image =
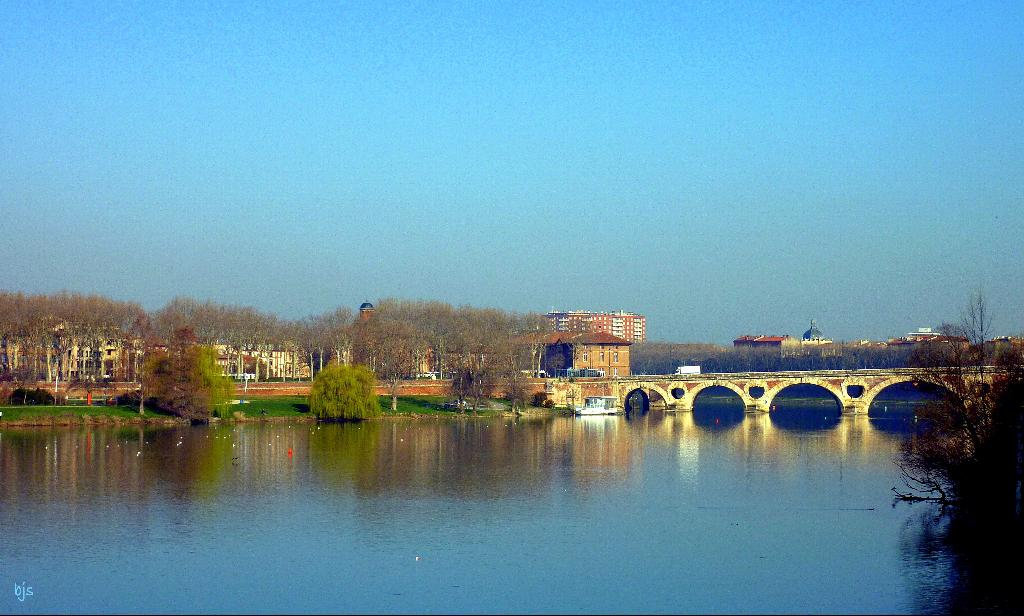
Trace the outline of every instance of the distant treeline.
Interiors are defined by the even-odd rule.
[[[680,365],[700,365],[702,372],[712,373],[725,372],[755,372],[801,370],[827,370],[907,367],[911,365],[913,351],[906,347],[871,347],[856,345],[832,345],[804,348],[797,351],[773,349],[740,349],[708,344],[648,342],[632,346],[631,357],[633,374],[672,374]]]
[[[442,302],[383,299],[373,310],[362,314],[344,306],[302,319],[286,319],[253,308],[178,297],[152,313],[135,303],[76,293],[28,294],[0,291],[0,382],[26,383],[41,380],[65,382],[138,381],[147,353],[166,345],[183,329],[200,345],[215,346],[225,372],[252,374],[260,378],[311,378],[331,362],[364,364],[396,392],[400,379],[424,373],[452,379],[456,395],[477,400],[499,385],[519,402],[526,396],[524,372],[538,370],[542,350],[541,335],[550,329],[550,321],[541,315],[517,313],[495,309],[452,306]]]
[[[455,307],[439,301],[380,300],[370,319],[361,318],[356,311],[344,306],[305,318],[287,319],[253,308],[178,297],[156,311],[147,311],[135,303],[78,293],[28,294],[0,291],[0,382],[138,380],[147,350],[168,343],[175,331],[186,327],[200,344],[217,346],[225,372],[254,374],[256,378],[311,378],[330,362],[364,364],[380,379],[397,385],[398,379],[423,373],[455,379],[458,390],[477,397],[502,380],[510,390],[522,389],[519,374],[538,371],[543,353],[542,335],[550,330],[550,321],[541,315],[471,307]],[[705,344],[650,343],[632,346],[632,373],[669,374],[679,365],[699,364],[704,372],[718,372],[902,367],[908,365],[911,353],[907,349],[833,345],[799,351],[743,350]]]

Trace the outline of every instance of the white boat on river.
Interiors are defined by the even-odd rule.
[[[584,399],[584,404],[581,406],[575,406],[574,410],[576,415],[602,415],[617,414],[623,411],[617,407],[618,400],[615,396],[589,396]]]

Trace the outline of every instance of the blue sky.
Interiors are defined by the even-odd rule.
[[[1024,331],[1024,3],[790,3],[286,3],[237,5],[63,4],[5,2],[0,11],[0,288],[35,292],[71,289],[136,300],[153,309],[178,293],[257,307],[291,317],[391,295],[524,310],[621,308],[646,313],[653,339],[725,342],[742,333],[800,333],[814,317],[826,334],[842,339],[882,338],[955,318],[973,290],[985,290],[1000,334]]]

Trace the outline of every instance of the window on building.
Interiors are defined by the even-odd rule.
[[[606,352],[602,351],[600,353],[600,361],[603,362],[604,362],[605,358],[605,353]]]
[[[618,351],[615,351],[613,355],[613,361],[617,363],[619,360],[619,355]]]

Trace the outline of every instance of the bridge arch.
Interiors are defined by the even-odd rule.
[[[634,393],[638,391],[642,392],[644,399],[645,412],[659,404],[666,410],[675,404],[678,400],[669,394],[667,390],[662,386],[646,382],[632,383],[628,388],[620,389],[618,394],[620,398],[621,407],[626,410],[629,399]]]
[[[627,415],[635,413],[644,414],[650,410],[650,395],[644,387],[635,387],[627,391],[623,398],[623,410]],[[639,403],[640,407],[636,408],[630,400],[634,398],[634,394],[639,394],[640,399]]]
[[[695,403],[698,395],[705,390],[714,387],[723,387],[737,394],[745,407],[751,406],[753,402],[749,394],[736,384],[727,380],[718,380],[716,381],[709,381],[701,383],[691,389],[687,390],[687,396],[689,396],[689,401],[691,405]]]
[[[818,381],[799,381],[801,382],[782,383],[774,387],[760,398],[764,401],[765,408],[770,411],[774,408],[776,399],[784,390],[799,386],[808,386],[823,390],[830,394],[835,401],[839,412],[843,412],[845,401],[848,397],[844,392],[838,389],[830,383],[826,383]]]
[[[676,400],[666,389],[654,384],[644,386],[646,387],[649,400],[656,400],[652,393],[657,395],[661,400],[666,410],[671,405],[673,405]]]
[[[865,411],[869,411],[874,401],[881,392],[893,386],[908,383],[923,382],[935,387],[948,394],[953,395],[947,384],[941,382],[941,379],[922,378],[917,376],[911,376],[901,375],[881,381],[866,389],[860,399],[863,400]]]
[[[830,394],[835,400],[841,412],[844,406],[845,402],[849,397],[842,390],[838,389],[830,383],[813,380],[808,381],[802,380],[798,382],[779,383],[766,392],[760,399],[768,410],[772,409],[774,403],[777,396],[784,390],[795,386],[804,385],[813,386],[824,390]]]

